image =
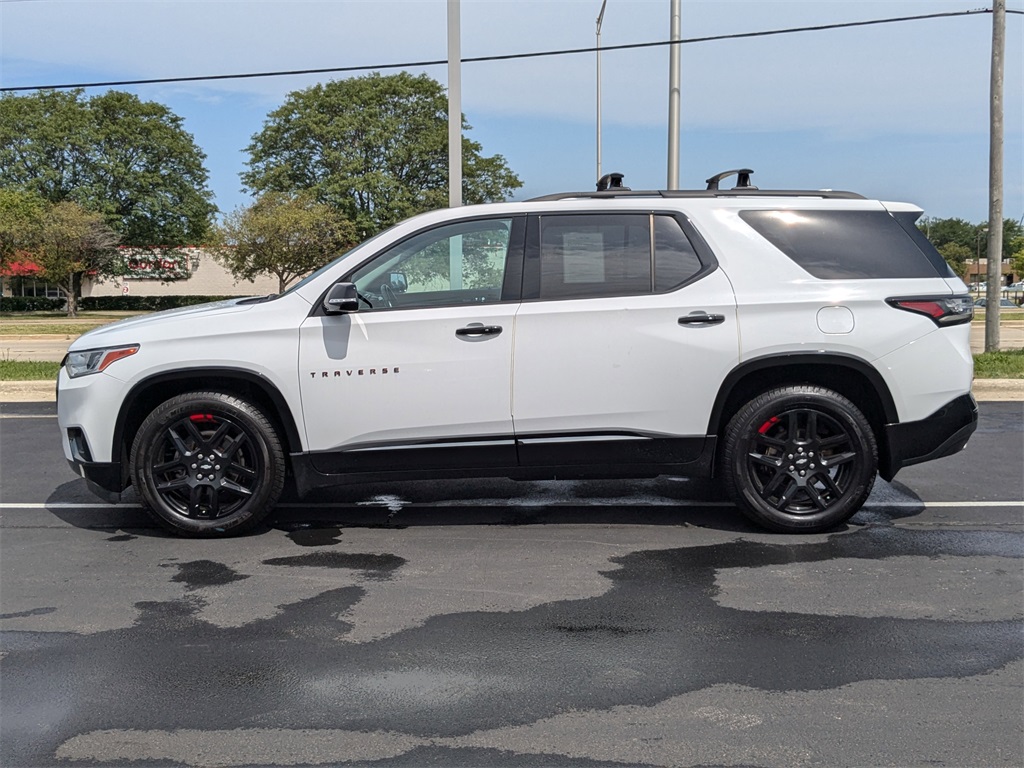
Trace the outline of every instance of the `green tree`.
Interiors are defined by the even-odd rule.
[[[355,225],[335,208],[315,201],[311,193],[290,194],[269,192],[261,196],[251,206],[237,209],[226,217],[218,232],[219,246],[214,249],[214,256],[238,279],[250,280],[261,275],[275,275],[278,279],[280,292],[284,291],[291,281],[323,265],[355,244],[357,240]]]
[[[981,225],[975,225],[963,219],[957,218],[937,219],[931,218],[922,220],[918,225],[932,243],[937,248],[950,243],[954,243],[969,248],[974,253],[976,242],[976,236]]]
[[[103,214],[108,225],[120,234],[126,245],[181,245],[204,240],[216,211],[207,183],[205,156],[182,126],[182,119],[161,104],[143,101],[131,94],[115,91],[87,98],[81,90],[42,91],[29,95],[3,94],[0,98],[0,186],[33,192],[52,203],[70,201]]]
[[[918,223],[919,229],[924,232],[931,243],[942,252],[942,245],[955,244],[970,250],[970,259],[987,259],[987,222],[973,224],[961,218],[949,218],[947,219],[924,219]],[[1024,229],[1019,222],[1012,219],[1005,219],[1003,225],[1003,258],[1008,259],[1024,247]]]
[[[1006,219],[1004,223],[1003,238],[1003,258],[1011,260],[1014,272],[1018,275],[1018,279],[1024,279],[1024,226],[1021,221]]]
[[[39,277],[57,285],[67,302],[67,315],[75,318],[83,280],[86,275],[99,276],[119,274],[123,273],[123,261],[117,253],[118,236],[106,223],[102,214],[85,210],[76,203],[66,201],[47,206],[40,219],[30,252],[33,260],[40,268]]]
[[[386,76],[375,73],[367,76],[331,82],[291,93],[281,107],[271,112],[261,132],[255,135],[249,147],[249,170],[240,174],[246,187],[257,192],[311,190],[319,201],[338,207],[355,223],[362,236],[373,234],[411,215],[448,205],[447,100],[443,87],[429,76],[404,73]],[[501,155],[483,157],[480,144],[463,137],[463,198],[468,204],[503,200],[522,184]],[[463,132],[471,129],[463,117]]]
[[[974,251],[956,242],[948,242],[938,246],[937,249],[954,272],[959,276],[965,275],[966,264],[974,258]]]
[[[44,201],[36,195],[20,191],[0,188],[0,268],[6,267],[9,263],[17,258],[17,254],[30,250],[37,244],[39,230],[46,205]]]

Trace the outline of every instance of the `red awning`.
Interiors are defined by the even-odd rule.
[[[0,269],[0,275],[8,277],[29,277],[34,276],[40,271],[40,267],[29,259],[11,261]]]

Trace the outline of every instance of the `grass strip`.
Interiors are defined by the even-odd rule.
[[[0,381],[23,381],[56,380],[60,367],[60,362],[6,360],[0,359]]]
[[[1017,349],[983,353],[974,355],[974,372],[975,378],[1024,379],[1024,349]]]
[[[106,324],[101,322],[67,323],[14,323],[0,322],[0,336],[24,336],[29,335],[64,336],[70,338],[74,338],[88,331]]]

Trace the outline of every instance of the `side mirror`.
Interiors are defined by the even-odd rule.
[[[332,286],[323,302],[323,309],[326,314],[338,314],[349,313],[358,311],[358,295],[356,287],[353,283],[339,282]]]
[[[393,289],[395,293],[405,293],[408,289],[408,282],[404,273],[393,272],[389,274],[389,280],[391,288]]]

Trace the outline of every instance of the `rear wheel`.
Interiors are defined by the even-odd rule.
[[[253,527],[268,515],[282,490],[285,476],[284,452],[277,434],[269,420],[255,405],[235,396],[216,392],[194,392],[177,396],[159,405],[144,421],[135,437],[131,453],[131,472],[134,485],[154,518],[170,531],[187,536],[218,536],[238,533]]]
[[[723,466],[727,491],[746,516],[762,527],[783,532],[814,532],[830,529],[849,519],[865,502],[873,485],[877,467],[877,445],[870,425],[859,409],[846,398],[830,390],[811,386],[791,386],[768,391],[746,404],[729,422],[724,439]]]

